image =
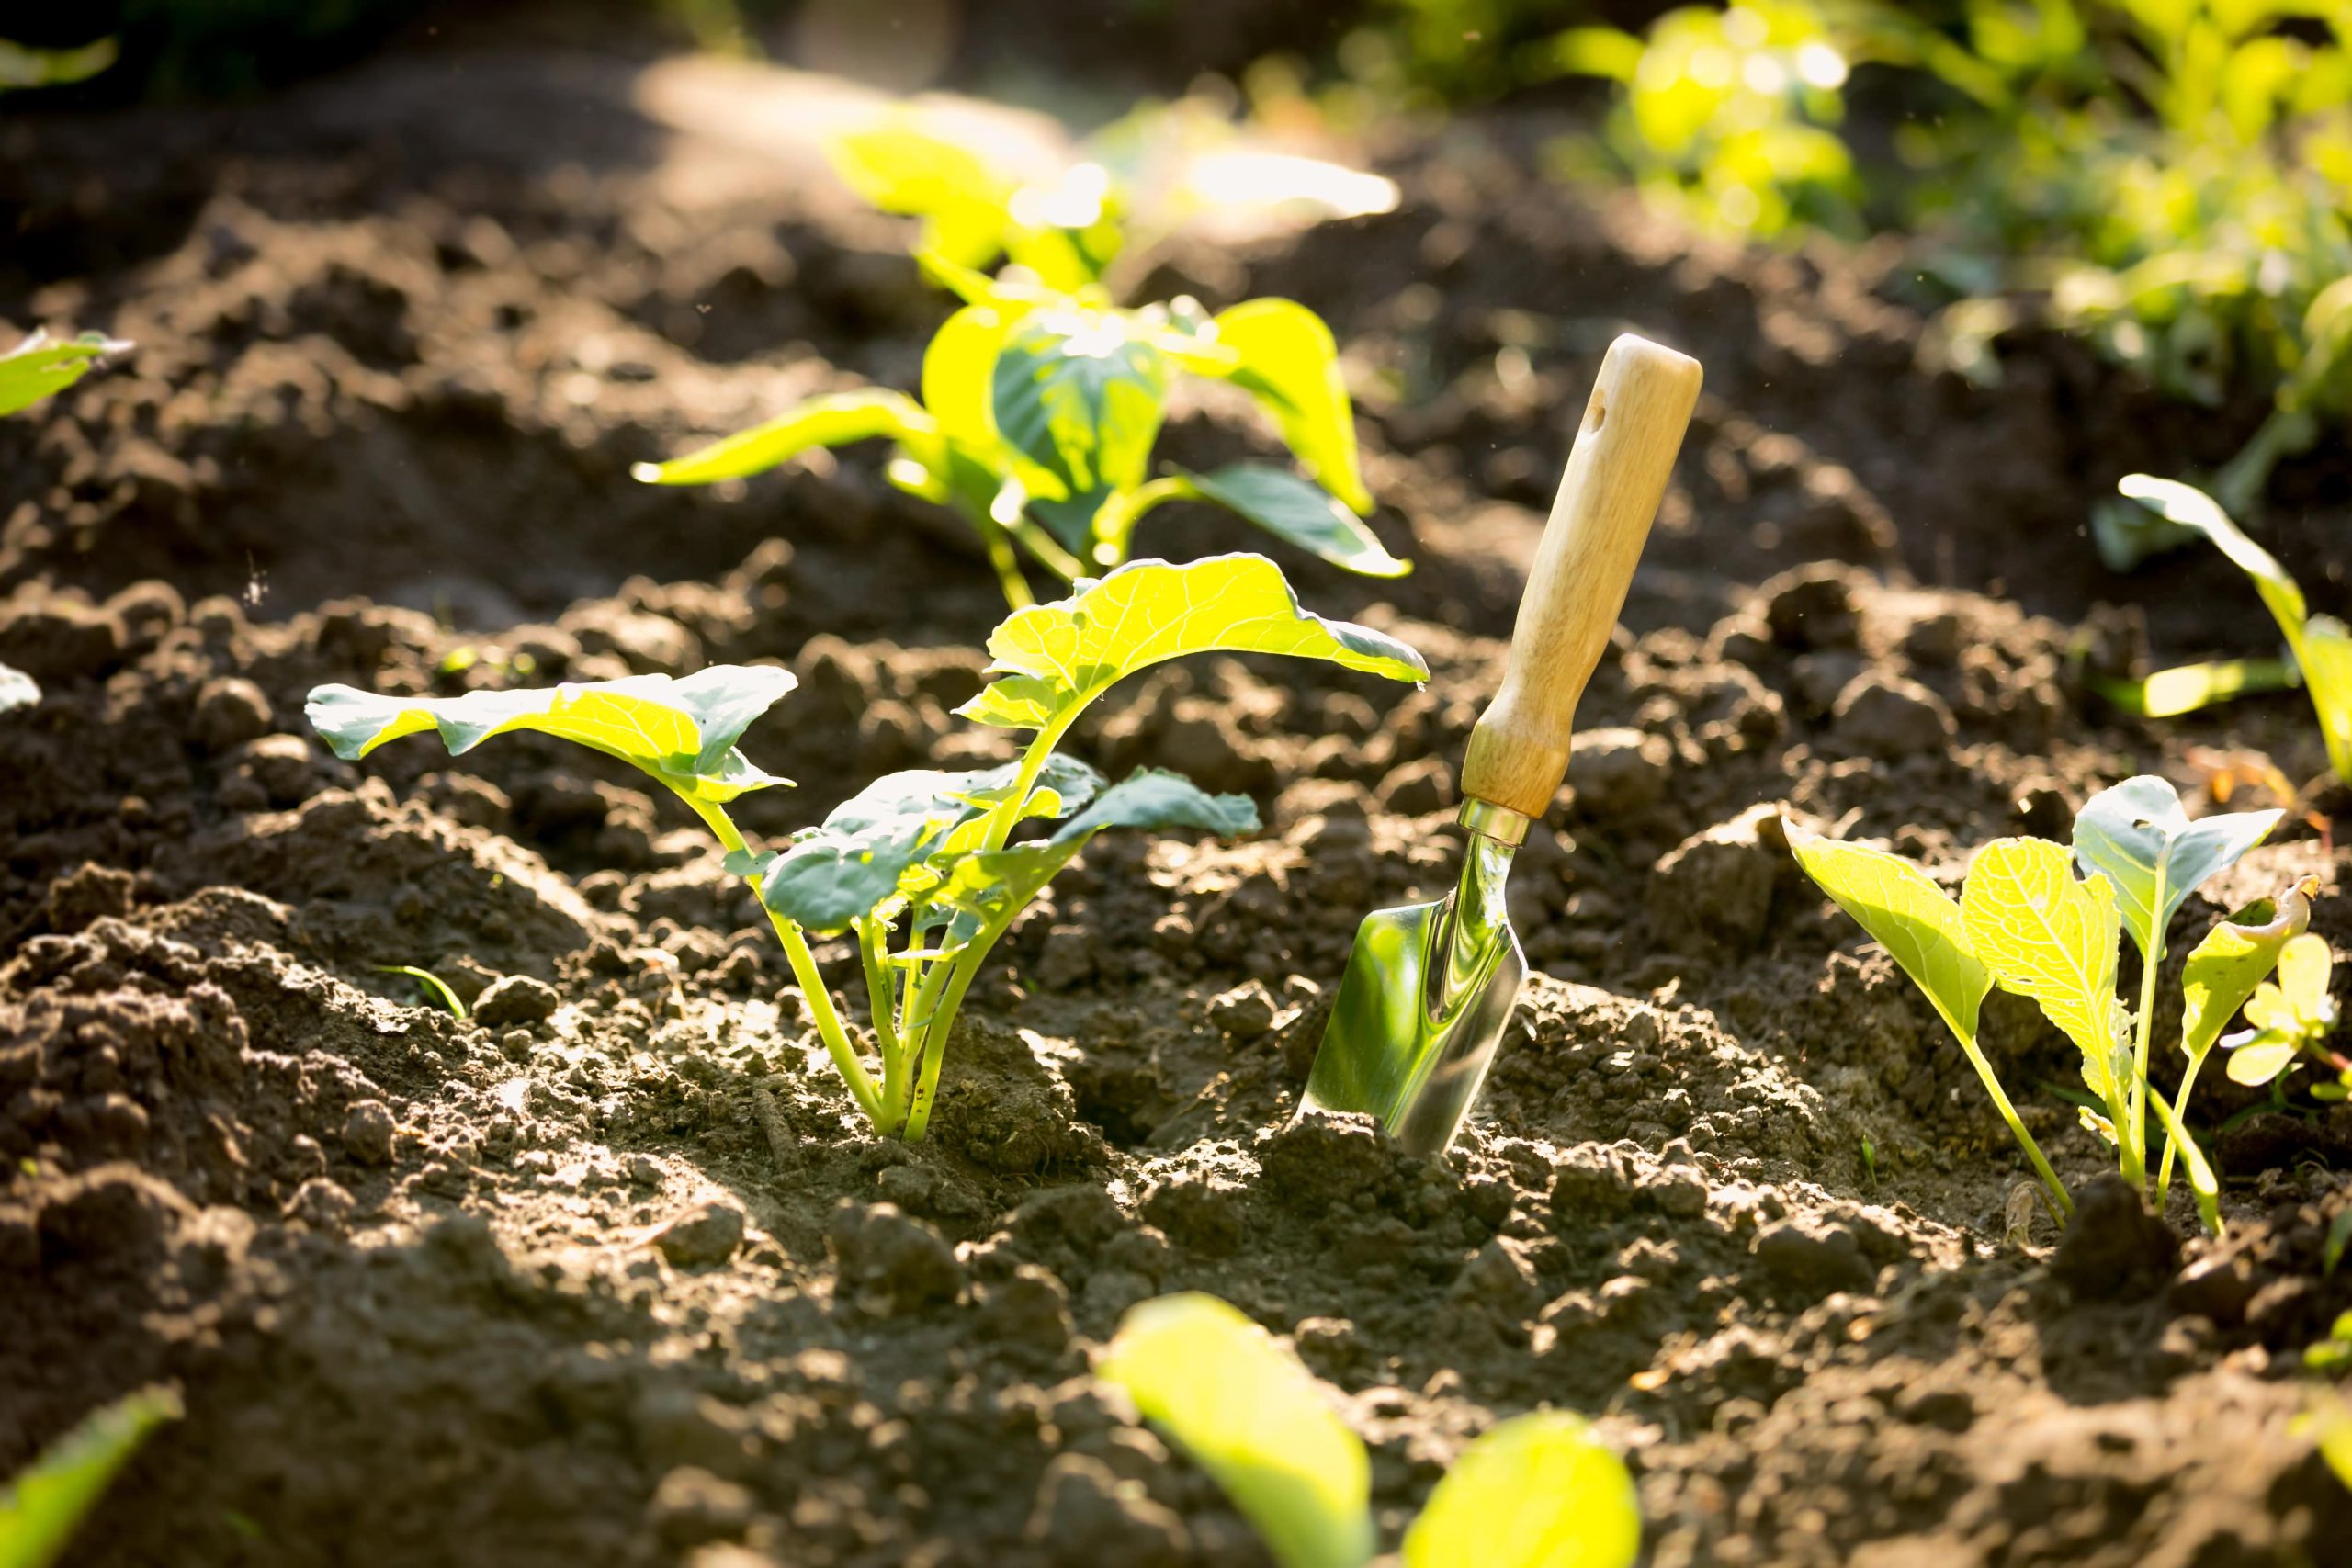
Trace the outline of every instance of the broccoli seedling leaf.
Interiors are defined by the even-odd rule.
[[[40,691],[37,683],[28,674],[6,664],[0,664],[0,714],[18,707],[33,705],[40,700]]]
[[[996,427],[1010,448],[1050,476],[1060,495],[1033,492],[1029,509],[1063,545],[1077,552],[1089,549],[1096,514],[1112,495],[1141,485],[1163,415],[1171,373],[1168,357],[1157,345],[1131,331],[1135,320],[1123,312],[1069,308],[1036,311],[1016,323],[1004,338],[991,371],[991,410]]]
[[[1250,394],[1272,415],[1285,440],[1319,483],[1358,514],[1369,513],[1374,503],[1362,477],[1351,401],[1340,368],[1336,342],[1327,323],[1306,307],[1284,299],[1261,299],[1243,302],[1214,317],[1215,342],[1235,353],[1233,366],[1222,373]]]
[[[1179,565],[1153,560],[1131,562],[1098,580],[1082,580],[1070,597],[1015,612],[998,626],[988,642],[996,680],[957,712],[978,722],[1005,728],[1057,730],[1121,678],[1165,660],[1207,651],[1255,652],[1311,658],[1400,681],[1426,682],[1429,668],[1419,653],[1394,637],[1359,625],[1325,619],[1303,610],[1275,563],[1256,555],[1227,555]]]
[[[833,167],[859,196],[882,211],[923,219],[922,247],[965,267],[981,267],[997,257],[1016,184],[1004,173],[958,142],[930,133],[901,118],[834,138],[829,149]]]
[[[2086,674],[2086,682],[2103,700],[2138,717],[2159,718],[2177,716],[2247,694],[2289,689],[2301,683],[2301,670],[2290,660],[2275,659],[2238,659],[2173,667],[2134,680]]]
[[[113,66],[119,56],[119,39],[107,35],[76,47],[62,49],[34,48],[8,39],[0,39],[0,91],[68,85],[89,79]]]
[[[1183,482],[1198,498],[1221,504],[1270,533],[1341,568],[1366,576],[1388,578],[1408,575],[1412,565],[1393,556],[1352,512],[1317,484],[1279,468],[1252,464],[1232,464],[1205,474],[1183,474]]]
[[[2337,1010],[2329,992],[2333,957],[2325,939],[2307,931],[2286,942],[2278,953],[2276,978],[2260,984],[2244,1006],[2249,1031],[2222,1042],[2231,1052],[2226,1071],[2233,1082],[2260,1086],[2276,1077],[2301,1051],[2319,1043],[2336,1026]]]
[[[58,1559],[73,1534],[113,1479],[155,1427],[183,1415],[181,1397],[170,1388],[153,1387],[139,1391],[93,1412],[0,1490],[0,1568],[44,1568]]]
[[[1150,1300],[1128,1310],[1097,1372],[1125,1390],[1141,1414],[1211,1474],[1263,1538],[1282,1568],[1361,1568],[1374,1550],[1374,1531],[1369,1509],[1370,1469],[1363,1444],[1337,1416],[1326,1393],[1295,1358],[1237,1309],[1205,1293],[1184,1293]]]
[[[2110,1120],[2120,1122],[2129,1069],[2129,1015],[2115,992],[2120,924],[2114,887],[2103,875],[2077,881],[2066,849],[2038,839],[2005,838],[1981,848],[1965,879],[1961,908],[1971,948],[2004,989],[2030,998],[2081,1052],[2085,1082],[2110,1110]]]
[[[885,776],[834,809],[820,827],[803,834],[762,870],[761,897],[770,908],[819,933],[840,931],[891,897],[922,889],[910,885],[910,874],[933,855],[972,847],[958,843],[959,830],[974,824],[1018,782],[1018,763],[965,773],[910,770]],[[1102,787],[1101,776],[1082,762],[1058,756],[1049,759],[1023,807],[1023,817],[1062,816],[1083,806]]]
[[[2227,1024],[2278,965],[2282,950],[2307,930],[2310,915],[2309,898],[2299,886],[2276,902],[2266,898],[2233,913],[2212,929],[2187,958],[2183,978],[2182,1049],[2193,1063],[2203,1058]]]
[[[1046,840],[969,852],[954,861],[937,897],[984,924],[1003,919],[1027,904],[1094,835],[1112,827],[1161,831],[1193,828],[1230,839],[1257,830],[1260,823],[1254,804],[1244,795],[1208,795],[1180,774],[1147,768],[1106,790]]]
[[[2248,537],[2212,498],[2188,485],[2134,473],[2118,482],[2120,492],[2175,523],[2201,533],[2249,577],[2286,637],[2319,719],[2331,767],[2339,778],[2352,784],[2352,631],[2332,617],[2312,615],[2301,588],[2275,558]]]
[[[0,415],[13,413],[70,387],[107,356],[130,352],[133,344],[89,332],[69,340],[52,340],[45,331],[36,330],[6,355],[0,355]]]
[[[1623,1461],[1594,1435],[1588,1422],[1572,1413],[1545,1409],[1501,1422],[1466,1448],[1431,1493],[1428,1504],[1405,1534],[1401,1556],[1404,1568],[1630,1568],[1641,1550],[1638,1493]]]
[[[797,684],[791,671],[771,667],[713,666],[680,680],[657,674],[531,690],[483,691],[441,699],[379,695],[340,684],[322,685],[311,692],[305,715],[340,758],[356,761],[392,739],[433,729],[454,756],[497,734],[533,729],[567,739],[629,762],[691,801],[723,803],[752,790],[790,783],[753,766],[735,747],[747,726]]]
[[[1920,868],[1887,852],[1805,834],[1792,828],[1788,834],[1791,850],[1807,874],[1880,943],[1922,991],[1957,1037],[1971,1043],[1977,1038],[1981,1003],[1994,984],[1991,973],[1971,950],[1961,906]]]
[[[630,474],[640,482],[663,485],[699,485],[761,473],[805,451],[885,437],[913,445],[935,442],[938,426],[930,414],[901,393],[877,389],[821,396],[797,405],[774,419],[735,434],[665,463],[638,463]]]
[[[2284,815],[2278,810],[2215,815],[2191,821],[2168,781],[2143,773],[2102,791],[2085,805],[2074,824],[2073,845],[2077,859],[2112,883],[2123,923],[2144,958],[2161,957],[2163,937],[2174,915],[2191,892],[2257,845]]]

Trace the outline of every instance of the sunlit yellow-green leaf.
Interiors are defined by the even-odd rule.
[[[2261,841],[2284,814],[2278,810],[2212,815],[2191,822],[2168,780],[2143,773],[2094,795],[2078,814],[2074,828],[2074,849],[2080,861],[2113,884],[2122,921],[2143,955],[2157,951],[2168,924],[2188,895]]]
[[[1216,342],[1238,356],[1227,377],[1251,393],[1273,417],[1285,440],[1317,481],[1358,514],[1369,513],[1374,502],[1362,479],[1351,405],[1339,364],[1336,343],[1329,327],[1312,311],[1290,299],[1264,299],[1244,301],[1214,318]]]
[[[1327,1394],[1300,1363],[1238,1310],[1210,1295],[1189,1292],[1147,1301],[1127,1313],[1097,1373],[1125,1390],[1142,1414],[1212,1475],[1258,1530],[1283,1568],[1360,1568],[1374,1551],[1369,1462],[1362,1443],[1338,1417]]]
[[[811,448],[839,446],[867,439],[887,438],[919,444],[931,440],[936,426],[929,413],[902,393],[877,389],[821,396],[807,400],[782,414],[665,463],[633,465],[631,476],[644,483],[668,485],[704,484],[761,473]]]
[[[45,332],[36,331],[7,353],[0,355],[0,414],[13,413],[71,386],[108,355],[127,353],[132,344],[88,333],[69,340],[52,340]]]
[[[1961,907],[1918,867],[1887,852],[1791,830],[1790,848],[1807,874],[1880,943],[1926,995],[1955,1035],[1971,1043],[1977,1037],[1980,1004],[1993,986],[1993,976],[1971,951]]]
[[[1433,1491],[1427,1506],[1406,1533],[1402,1554],[1404,1568],[1629,1568],[1640,1553],[1640,1514],[1634,1484],[1623,1461],[1594,1435],[1587,1422],[1570,1413],[1544,1410],[1502,1422],[1468,1447]]]
[[[2037,839],[2007,838],[1991,841],[1978,852],[1965,880],[1961,908],[1970,947],[2005,989],[2030,997],[2081,1052],[2085,1079],[2114,1113],[2123,1103],[2123,1075],[2118,1072],[2118,1054],[2129,1029],[2129,1016],[2115,992],[2120,924],[2113,886],[2101,876],[2078,881],[2065,848]]]
[[[76,1529],[150,1432],[159,1425],[182,1416],[179,1394],[164,1387],[140,1391],[94,1412],[0,1489],[0,1568],[43,1568],[58,1560]]]

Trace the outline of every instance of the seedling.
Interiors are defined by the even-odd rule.
[[[416,981],[421,988],[453,1017],[463,1021],[469,1015],[465,1004],[446,983],[429,970],[411,965],[378,965],[378,973],[405,976]]]
[[[2191,822],[2168,782],[2143,774],[2095,795],[2076,817],[2073,850],[2031,837],[1998,839],[1977,852],[1957,903],[1917,867],[1884,852],[1789,829],[1792,852],[1810,877],[1877,940],[1926,995],[1955,1036],[2042,1182],[2053,1213],[2063,1221],[2072,1211],[2071,1199],[2001,1087],[1976,1041],[1980,1004],[1993,986],[2030,998],[2080,1051],[2083,1078],[2098,1108],[2081,1108],[2082,1124],[2116,1149],[2121,1173],[2134,1187],[2148,1187],[2146,1123],[2152,1114],[2167,1134],[2167,1149],[2153,1187],[2161,1200],[2177,1150],[2207,1224],[2219,1233],[2218,1179],[2182,1122],[2195,1066],[2308,918],[2309,883],[2291,890],[2273,908],[2256,906],[2219,924],[2190,956],[2185,984],[2183,1037],[2192,1066],[2173,1105],[2149,1087],[2148,1060],[2167,928],[2187,897],[2263,840],[2282,815],[2277,810],[2213,816]],[[2127,931],[2143,957],[2137,1011],[2118,998],[2119,938]]]
[[[1142,1415],[1207,1470],[1260,1532],[1281,1568],[1360,1568],[1372,1559],[1377,1539],[1369,1506],[1370,1467],[1363,1443],[1338,1417],[1329,1393],[1290,1352],[1233,1306],[1209,1294],[1183,1293],[1147,1301],[1128,1311],[1097,1372],[1126,1391]],[[1623,1462],[1573,1414],[1546,1409],[1503,1421],[1465,1449],[1404,1535],[1402,1568],[1628,1568],[1640,1552],[1640,1517],[1634,1488]]]
[[[2304,1410],[2290,1429],[2312,1438],[2321,1457],[2342,1483],[2352,1488],[2352,1406],[2334,1381],[2352,1365],[2352,1311],[2338,1314],[2327,1338],[2307,1347],[2303,1355],[2303,1367],[2312,1379]]]
[[[72,1536],[116,1475],[154,1427],[183,1414],[179,1394],[166,1386],[140,1390],[91,1414],[0,1490],[0,1568],[43,1568],[56,1561]]]
[[[133,345],[92,333],[66,341],[51,340],[44,331],[37,329],[0,358],[0,415],[16,412],[73,385],[107,355],[126,352]],[[72,75],[38,77],[30,81],[11,81],[11,74],[52,58],[48,51],[27,51],[0,39],[0,86],[39,85],[40,81],[79,80]],[[0,662],[0,714],[39,703],[40,687],[28,674]],[[105,52],[90,70],[103,69],[113,58],[111,39],[89,47]],[[14,56],[26,56],[33,64],[16,63]]]
[[[1210,317],[1190,299],[1131,310],[1031,287],[1000,284],[933,258],[930,265],[967,299],[925,351],[920,400],[884,388],[823,396],[666,464],[638,464],[632,474],[648,484],[703,484],[760,473],[808,450],[885,438],[895,444],[887,477],[900,491],[956,510],[976,531],[1012,607],[1033,602],[1015,547],[1064,582],[1127,560],[1136,527],[1153,508],[1179,499],[1217,503],[1286,542],[1354,572],[1387,578],[1409,571],[1360,521],[1373,502],[1361,477],[1351,411],[1329,329],[1306,308],[1284,299],[1253,299]],[[1230,382],[1250,392],[1270,414],[1312,478],[1247,461],[1201,474],[1181,470],[1148,477],[1170,386],[1181,370]]]
[[[2333,771],[2339,779],[2352,784],[2352,630],[2335,617],[2311,614],[2302,591],[2274,557],[2249,537],[2211,497],[2189,485],[2135,473],[2119,482],[2120,493],[2148,509],[2155,520],[2191,535],[2202,535],[2249,576],[2284,636],[2292,660],[2276,680],[2236,681],[2228,674],[2233,666],[2260,661],[2188,666],[2158,672],[2133,685],[2143,710],[2168,714],[2186,712],[2249,690],[2273,689],[2299,678],[2311,697]],[[2124,705],[2134,706],[2127,691]]]
[[[378,695],[334,684],[312,691],[306,713],[340,757],[357,760],[389,739],[433,728],[455,755],[496,734],[531,728],[585,744],[646,771],[697,813],[728,854],[728,867],[754,885],[837,1069],[877,1132],[920,1141],[933,1108],[944,1054],[969,986],[1012,922],[1093,835],[1109,828],[1198,829],[1227,837],[1256,829],[1256,810],[1244,796],[1207,795],[1177,774],[1147,769],[1114,785],[1055,749],[1084,709],[1125,677],[1169,659],[1212,650],[1312,658],[1405,682],[1426,680],[1428,667],[1409,647],[1378,631],[1304,613],[1275,565],[1244,554],[1189,563],[1133,562],[1062,600],[1014,612],[989,639],[994,681],[958,712],[980,724],[1034,732],[1019,761],[995,769],[956,773],[911,771],[882,777],[779,851],[755,852],[727,814],[727,804],[746,792],[786,783],[747,761],[736,745],[750,724],[794,686],[783,669],[718,666],[680,680],[656,675],[530,691],[479,692],[444,700]],[[808,932],[852,932],[860,955],[879,1060],[878,1076],[861,1057],[827,991],[808,941]],[[1013,842],[1015,830],[1033,819],[1058,823],[1046,836]]]
[[[2330,993],[2332,955],[2325,939],[2307,931],[2290,940],[2278,954],[2276,979],[2262,981],[2244,1005],[2248,1029],[2220,1041],[2228,1052],[2227,1075],[2233,1082],[2249,1086],[2271,1084],[2294,1068],[2302,1055],[2315,1056],[2335,1074],[2335,1079],[2313,1086],[2313,1098],[2335,1102],[2352,1099],[2352,1061],[2325,1045],[2340,1021],[2339,1010]]]

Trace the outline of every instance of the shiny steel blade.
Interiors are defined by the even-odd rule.
[[[1470,832],[1457,888],[1443,900],[1376,911],[1363,921],[1303,1098],[1301,1107],[1370,1113],[1407,1149],[1427,1156],[1449,1146],[1481,1087],[1527,972],[1523,954],[1508,921],[1504,893],[1514,846],[1476,830]]]

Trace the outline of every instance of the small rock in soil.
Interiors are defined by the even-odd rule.
[[[1953,716],[1942,699],[1914,681],[1877,672],[1867,672],[1856,678],[1839,694],[1831,714],[1837,738],[1860,750],[1885,758],[1947,751],[1957,731]]]
[[[1092,976],[1095,970],[1093,949],[1096,935],[1084,927],[1070,923],[1050,927],[1034,971],[1039,984],[1050,989],[1069,990]]]
[[[527,976],[507,976],[494,982],[481,993],[472,1012],[476,1021],[489,1028],[530,1025],[543,1021],[554,1012],[561,998],[552,986]]]
[[[1765,604],[1765,617],[1776,642],[1799,650],[1852,647],[1858,639],[1859,623],[1852,591],[1844,570],[1831,564],[1815,564],[1793,569],[1764,582],[1757,592]]]
[[[1686,948],[1713,942],[1740,949],[1754,947],[1766,931],[1781,856],[1776,811],[1770,804],[1753,807],[1686,840],[1655,866],[1646,887],[1646,906],[1654,929],[1668,944]]]
[[[938,1231],[886,1202],[866,1206],[845,1200],[834,1212],[827,1231],[846,1296],[877,1316],[954,1301],[965,1283],[964,1269]]]
[[[275,716],[266,697],[254,682],[241,677],[225,677],[208,682],[198,694],[192,727],[193,737],[208,751],[219,756],[271,732]]]
[[[979,1292],[980,1332],[986,1341],[1047,1356],[1057,1356],[1068,1347],[1073,1331],[1065,1287],[1052,1272],[1033,1263],[1017,1264],[1010,1277],[984,1286]]]
[[[2181,1313],[2202,1315],[2220,1327],[2234,1327],[2244,1321],[2257,1287],[2249,1262],[2244,1256],[2207,1257],[2185,1269],[2167,1292],[2170,1303]]]
[[[1026,1531],[1028,1541],[1049,1550],[1046,1561],[1059,1568],[1118,1563],[1124,1568],[1176,1568],[1191,1560],[1192,1542],[1184,1523],[1173,1512],[1150,1499],[1140,1481],[1119,1479],[1102,1460],[1084,1454],[1064,1452],[1047,1464]]]
[[[2139,1194],[2118,1175],[2104,1175],[2075,1191],[2076,1206],[2051,1266],[2052,1275],[2081,1299],[2099,1300],[2143,1296],[2159,1288],[2173,1272],[2180,1245],[2169,1226],[2148,1212]]]
[[[1453,778],[1447,764],[1438,758],[1420,758],[1399,765],[1386,775],[1376,793],[1376,801],[1382,809],[1398,816],[1419,817],[1445,809],[1453,795]]]
[[[1196,1173],[1183,1173],[1152,1188],[1143,1204],[1144,1216],[1177,1244],[1210,1257],[1228,1256],[1238,1247],[1243,1235],[1246,1215],[1242,1193],[1235,1185]]]
[[[1608,728],[1577,734],[1566,782],[1573,791],[1573,808],[1583,817],[1604,820],[1624,817],[1648,808],[1664,798],[1672,769],[1672,747],[1665,738],[1629,728]]]
[[[648,1506],[648,1519],[663,1540],[675,1549],[741,1535],[751,1524],[757,1512],[756,1497],[746,1488],[691,1466],[682,1466],[664,1475]]]
[[[1208,1012],[1212,1022],[1224,1033],[1237,1039],[1255,1039],[1271,1031],[1276,1016],[1275,1004],[1262,982],[1252,979],[1214,998]]]
[[[1395,1155],[1370,1115],[1314,1111],[1259,1137],[1259,1159],[1266,1189],[1279,1203],[1317,1212],[1374,1188],[1392,1174]]]
[[[1759,1231],[1751,1248],[1759,1265],[1781,1285],[1817,1299],[1835,1292],[1862,1292],[1871,1288],[1875,1276],[1853,1230],[1842,1224],[1810,1225],[1792,1219],[1770,1224]]]
[[[391,1163],[398,1123],[389,1107],[382,1100],[368,1099],[356,1101],[347,1109],[341,1134],[344,1146],[352,1158],[368,1166],[383,1166]]]
[[[666,1224],[652,1240],[673,1267],[695,1268],[721,1263],[731,1258],[742,1243],[748,1220],[742,1209],[728,1200],[715,1199],[699,1203]]]

